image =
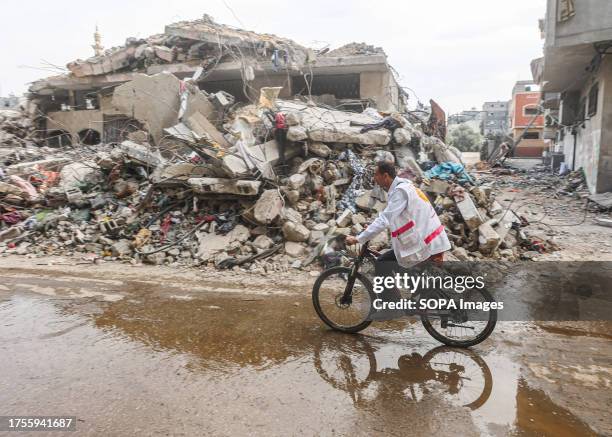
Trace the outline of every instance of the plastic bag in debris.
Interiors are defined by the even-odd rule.
[[[349,186],[345,192],[342,198],[338,203],[338,210],[343,211],[346,209],[356,212],[356,200],[359,195],[361,195],[361,188],[363,184],[363,179],[365,172],[365,167],[357,156],[350,150],[345,150],[339,157],[340,160],[348,160],[350,166],[353,172],[353,178]]]
[[[426,178],[435,178],[443,180],[450,180],[456,178],[459,183],[475,183],[466,171],[463,165],[456,163],[448,162],[444,162],[446,163],[439,164],[435,166],[426,172],[425,173]]]
[[[370,107],[367,107],[362,113],[362,114],[367,115],[379,121],[382,121],[384,117],[374,108]]]

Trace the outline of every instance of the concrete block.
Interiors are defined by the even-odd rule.
[[[220,178],[189,178],[187,182],[193,189],[195,193],[202,194],[230,194],[242,196],[254,196],[258,194],[262,181],[224,179]]]
[[[502,213],[503,211],[503,207],[497,201],[493,201],[493,202],[490,208],[489,209],[489,214],[494,217]]]
[[[481,224],[478,228],[478,234],[479,250],[484,254],[489,254],[495,250],[498,247],[502,240],[500,236],[493,228],[489,222]]]
[[[288,221],[283,224],[282,229],[283,234],[288,241],[299,242],[303,242],[308,241],[310,235],[310,231],[302,224]]]
[[[256,203],[254,209],[254,218],[259,224],[269,225],[279,217],[282,211],[283,205],[283,201],[277,190],[272,189],[264,191]]]
[[[351,224],[352,215],[352,211],[348,209],[347,209],[342,212],[342,213],[336,220],[336,222],[337,226],[342,228],[346,227],[350,224]]]
[[[302,244],[295,242],[289,241],[285,243],[285,251],[286,255],[296,258],[301,256],[305,253],[305,249],[306,249]]]
[[[464,221],[470,230],[476,230],[484,221],[472,199],[468,193],[465,193],[461,201],[459,197],[455,198],[455,202],[458,209],[462,216]]]
[[[165,163],[165,159],[156,151],[151,150],[149,147],[126,140],[121,143],[119,147],[128,159],[142,165],[154,168]]]
[[[290,126],[287,132],[287,139],[291,141],[303,141],[305,140],[309,137],[305,128],[301,126]]]
[[[449,182],[438,179],[432,179],[425,183],[421,184],[421,189],[424,191],[439,194],[445,194],[450,186]]]

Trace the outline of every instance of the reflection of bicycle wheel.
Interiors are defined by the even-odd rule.
[[[466,349],[456,349],[443,346],[428,351],[423,358],[423,362],[428,364],[436,374],[436,380],[449,386],[449,393],[462,405],[476,410],[486,403],[492,391],[493,381],[491,372],[485,361],[476,352]]]
[[[376,360],[373,348],[363,339],[358,336],[343,336],[330,332],[322,336],[321,340],[314,350],[314,366],[321,378],[335,388],[347,392],[355,402],[360,400],[361,391],[367,387],[376,372]]]

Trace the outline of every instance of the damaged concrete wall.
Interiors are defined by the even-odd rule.
[[[170,73],[160,73],[152,76],[148,76],[144,74],[139,74],[131,81],[117,87],[114,91],[111,104],[122,113],[143,123],[157,145],[163,136],[163,128],[175,125],[178,121],[180,80]]]
[[[102,136],[103,122],[103,115],[101,110],[82,110],[80,111],[65,111],[49,112],[47,115],[47,132],[59,130],[69,132],[73,139],[73,143],[77,143],[79,138],[79,132],[89,129],[95,130]]]
[[[151,76],[137,74],[133,80],[117,87],[112,95],[110,113],[116,114],[118,112],[141,122],[150,133],[155,144],[159,144],[164,134],[163,129],[176,125],[178,121],[180,99],[181,81],[171,73],[164,72]],[[216,110],[208,100],[205,94],[200,91],[195,84],[186,84],[189,94],[187,106],[183,119],[188,120],[198,113],[213,122],[216,117]],[[104,105],[105,114],[108,107]]]
[[[363,99],[371,99],[375,101],[378,110],[385,112],[398,111],[399,97],[398,86],[391,72],[387,71],[382,72],[377,71],[360,72],[360,97]]]
[[[584,169],[589,190],[593,193],[598,193],[612,190],[612,59],[604,59],[597,75],[587,81],[580,91],[580,100],[586,104],[584,128],[580,124],[576,128],[576,141],[575,162],[573,169]],[[565,161],[571,168],[574,158],[574,138],[570,129],[566,129],[563,140],[561,142],[563,151],[565,155]],[[598,84],[599,87],[597,113],[589,118],[588,114],[588,100],[589,92],[594,84]]]
[[[600,95],[599,108],[602,119],[601,124],[602,133],[601,138],[598,174],[598,179],[596,187],[596,192],[605,192],[612,191],[612,59],[608,58],[604,59],[604,63],[601,68],[600,77]]]

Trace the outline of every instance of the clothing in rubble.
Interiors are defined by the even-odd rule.
[[[393,131],[402,125],[395,119],[391,117],[385,117],[381,122],[373,124],[366,125],[361,129],[360,133],[365,133],[371,130],[380,129],[384,128]]]

